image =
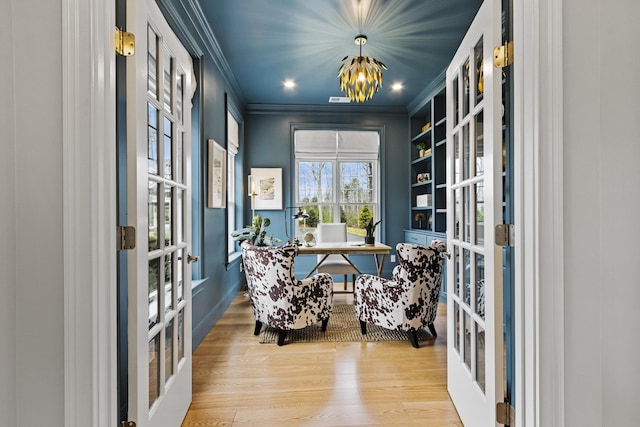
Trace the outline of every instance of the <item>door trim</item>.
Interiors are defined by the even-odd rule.
[[[523,2],[514,1],[514,89],[515,173],[515,212],[517,241],[522,243],[516,254],[515,312],[516,316],[516,425],[523,426],[564,425],[565,414],[564,375],[564,297],[563,144],[563,107],[562,14],[563,2],[559,0],[530,0]]]
[[[64,311],[64,425],[71,427],[112,427],[118,424],[116,366],[116,262],[115,239],[116,214],[115,137],[115,56],[113,48],[115,21],[115,0],[62,0],[62,65],[63,69],[62,110],[63,205]]]

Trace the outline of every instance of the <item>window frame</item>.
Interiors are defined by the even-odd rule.
[[[384,157],[385,137],[384,126],[371,126],[354,124],[346,125],[291,124],[291,143],[292,175],[291,179],[292,191],[290,192],[289,205],[295,207],[307,205],[299,200],[299,162],[332,162],[334,170],[332,180],[334,199],[332,203],[333,216],[340,222],[340,206],[354,204],[349,202],[341,202],[341,192],[339,188],[340,172],[340,163],[352,163],[369,162],[373,163],[373,203],[355,203],[365,205],[373,205],[373,217],[381,219],[384,203],[384,182],[382,178],[384,171]],[[378,136],[378,150],[376,159],[355,156],[351,155],[342,157],[337,153],[333,157],[307,156],[297,154],[295,144],[296,132],[301,130],[308,131],[334,131],[338,132],[351,131],[376,132]],[[375,235],[377,240],[381,240],[385,233],[384,222],[376,228]],[[296,221],[291,228],[298,235],[298,225]],[[285,221],[292,221],[289,217]]]
[[[241,176],[242,166],[242,158],[240,154],[243,130],[243,121],[232,107],[231,103],[227,100],[226,132],[227,144],[227,196],[226,217],[225,221],[226,225],[227,246],[226,255],[226,263],[227,269],[230,264],[241,256],[239,245],[235,242],[231,236],[232,231],[242,227],[242,214],[244,211],[244,199],[241,193],[243,191],[242,180],[237,179]],[[233,130],[233,128],[237,129],[237,133],[236,150],[230,149],[233,144],[230,134]],[[232,119],[238,126],[231,125]]]

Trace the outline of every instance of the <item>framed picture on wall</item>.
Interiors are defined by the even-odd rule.
[[[207,206],[210,208],[226,208],[226,150],[220,145],[212,139],[208,139],[208,201]]]
[[[282,168],[251,168],[251,186],[250,190],[253,195],[254,210],[282,210],[283,199],[282,188]]]

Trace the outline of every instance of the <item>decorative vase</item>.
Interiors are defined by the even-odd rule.
[[[419,156],[420,158],[424,157],[425,153],[425,150],[423,149],[422,148],[419,152]]]
[[[365,235],[364,240],[365,245],[370,246],[376,245],[375,244],[375,237],[373,236],[366,236]]]

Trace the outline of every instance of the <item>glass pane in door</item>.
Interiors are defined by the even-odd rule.
[[[471,156],[470,149],[470,129],[468,123],[463,126],[463,133],[462,137],[463,141],[462,159],[463,179],[465,180],[470,178],[470,171],[471,167],[470,156]]]
[[[458,303],[454,301],[454,312],[453,316],[454,322],[454,344],[456,352],[459,354],[461,349],[461,342],[460,315],[460,308]]]
[[[158,37],[151,27],[149,25],[147,35],[148,43],[147,66],[147,89],[150,96],[154,99],[158,98],[157,88],[158,88],[157,64],[158,52]]]
[[[475,117],[474,121],[475,129],[475,175],[480,176],[484,174],[484,143],[483,120],[484,116],[481,110]]]
[[[165,330],[165,347],[164,351],[165,355],[165,383],[171,378],[174,372],[173,354],[173,342],[174,324],[174,320],[169,321]]]
[[[159,124],[158,119],[158,110],[149,102],[148,107],[148,173],[153,174],[157,174],[159,170],[159,162],[160,160],[158,150],[159,150],[158,143],[158,128]]]
[[[160,336],[157,335],[149,341],[149,352],[148,350],[149,358],[148,366],[149,384],[149,409],[160,395]]]
[[[474,48],[474,65],[475,81],[475,105],[477,105],[482,101],[484,89],[484,77],[482,63],[483,65],[483,42],[482,37]]]
[[[485,391],[485,381],[486,377],[485,368],[485,341],[484,337],[485,333],[483,327],[476,323],[476,354],[475,379],[478,385],[483,392]]]
[[[149,268],[148,281],[149,285],[148,290],[149,311],[148,315],[149,323],[149,329],[159,322],[159,309],[160,299],[158,293],[158,289],[160,282],[160,258],[156,258],[149,261]]]
[[[184,91],[183,86],[184,74],[179,74],[176,79],[176,113],[178,120],[180,124],[184,124],[183,119],[183,103]]]
[[[172,222],[173,214],[172,216],[173,208],[173,198],[172,187],[166,186],[165,190],[164,207],[164,232],[165,246],[170,246],[174,244],[172,237]]]
[[[467,59],[464,65],[463,70],[463,103],[462,108],[463,106],[462,117],[464,118],[469,114],[470,106],[470,61],[471,60]]]
[[[185,268],[184,251],[181,249],[177,251],[176,273],[177,279],[176,277],[177,282],[176,286],[177,298],[177,303],[179,303],[184,299],[183,278],[184,271],[182,270]]]
[[[472,218],[471,213],[471,206],[469,186],[462,187],[463,220],[464,227],[463,230],[464,237],[464,241],[470,243],[471,241],[471,222]]]
[[[184,327],[184,308],[178,312],[178,341],[177,345],[178,349],[178,364],[184,357],[185,352]]]
[[[460,239],[460,228],[462,217],[462,208],[460,198],[461,191],[459,188],[455,190],[454,189],[453,194],[454,218],[454,236],[456,239]]]
[[[149,188],[147,200],[148,202],[148,250],[151,251],[159,249],[159,238],[158,233],[159,215],[160,213],[158,207],[158,183],[153,181],[149,181]]]
[[[163,165],[164,177],[167,179],[172,179],[173,177],[172,173],[173,159],[173,124],[169,118],[165,117],[163,123],[164,142],[163,153],[164,151]]]
[[[453,136],[454,158],[454,183],[459,183],[461,180],[461,162],[462,148],[460,142],[459,134],[455,133]]]
[[[485,289],[484,256],[480,254],[476,253],[475,255],[476,263],[476,272],[475,276],[476,286],[475,301],[475,311],[484,321],[485,317],[485,303],[484,299]]]
[[[484,186],[482,182],[478,182],[480,183],[474,185],[475,191],[475,202],[476,206],[475,211],[475,245],[484,245]]]
[[[184,196],[185,192],[183,189],[175,187],[176,195],[176,217],[175,221],[176,233],[177,233],[175,242],[176,244],[180,243],[184,241]]]
[[[165,305],[165,313],[173,308],[173,287],[172,283],[173,271],[173,254],[170,253],[164,256],[165,261],[164,272]]]
[[[174,176],[175,181],[181,184],[185,182],[183,172],[184,165],[183,164],[184,159],[183,156],[183,144],[184,132],[176,132],[176,136],[175,163],[175,178]]]
[[[464,363],[470,371],[471,369],[471,330],[472,324],[471,319],[469,313],[465,310],[463,310],[463,334],[464,332],[463,351],[464,355],[463,357]]]
[[[464,285],[462,290],[463,294],[463,300],[466,305],[470,305],[471,301],[470,291],[471,292],[470,286],[471,278],[471,267],[470,250],[464,248],[463,253],[464,260],[463,258],[464,274]]]
[[[173,113],[172,104],[173,87],[171,78],[174,64],[174,58],[170,56],[170,54],[165,47],[163,58],[163,79],[164,77],[163,86],[164,110],[168,113]]]
[[[454,269],[454,295],[459,296],[460,296],[460,284],[461,280],[460,275],[461,275],[460,271],[459,256],[459,251],[457,247],[453,249]]]
[[[453,117],[453,126],[456,126],[459,122],[460,107],[459,92],[459,79],[457,76],[453,79],[452,90],[452,94],[451,98],[453,101],[453,107],[454,105],[453,112],[454,112]]]

